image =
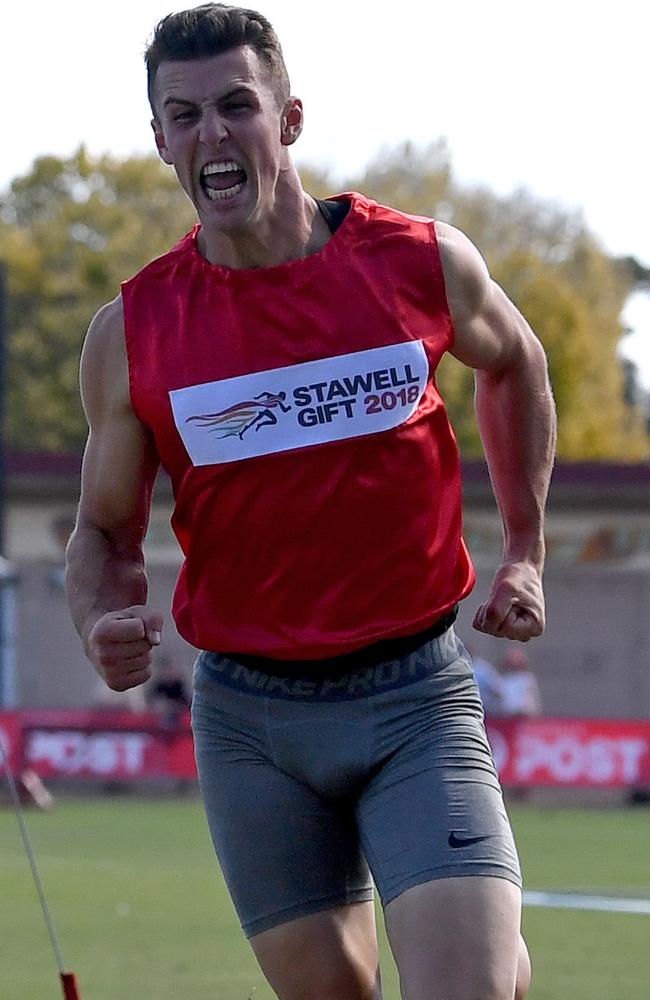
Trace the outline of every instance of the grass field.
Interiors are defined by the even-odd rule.
[[[158,801],[125,798],[60,802],[51,814],[28,812],[28,823],[66,963],[77,975],[83,1000],[249,1000],[271,1000],[273,995],[264,982],[241,934],[215,864],[200,804],[196,800]],[[521,804],[510,809],[520,849],[528,888],[650,898],[650,816],[646,809],[543,809]],[[536,978],[528,1000],[646,1000],[650,995],[650,916],[533,908],[525,910],[525,932],[533,958]],[[0,995],[3,1000],[61,1000],[58,973],[12,810],[3,808],[0,812]],[[385,1000],[398,1000],[397,978],[383,942]]]

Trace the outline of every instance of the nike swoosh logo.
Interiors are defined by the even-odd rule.
[[[455,848],[463,848],[478,843],[487,839],[489,835],[476,836],[472,837],[461,837],[456,834],[454,830],[449,834],[448,842],[450,847]]]

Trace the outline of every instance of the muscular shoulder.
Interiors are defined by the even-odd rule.
[[[491,292],[491,281],[485,262],[474,244],[459,230],[447,224],[436,221],[436,233],[440,254],[448,303],[452,317],[455,323],[467,321],[481,312]]]
[[[110,353],[116,348],[120,347],[124,353],[124,318],[121,294],[100,308],[91,321],[84,344],[84,353],[92,358],[96,354]]]
[[[111,409],[129,406],[128,369],[124,333],[124,322],[121,296],[118,296],[99,310],[91,322],[85,339],[81,361],[81,391],[83,404],[89,418],[108,405]]]
[[[500,287],[491,279],[486,265],[478,250],[464,234],[448,225],[436,223],[436,227],[448,301],[454,328],[454,342],[451,352],[456,358],[472,368],[497,371],[534,355],[538,360],[541,348],[524,318]]]

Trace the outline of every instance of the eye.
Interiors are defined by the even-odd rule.
[[[232,101],[227,103],[225,107],[226,111],[235,112],[244,110],[248,110],[251,106],[249,102],[245,101]]]

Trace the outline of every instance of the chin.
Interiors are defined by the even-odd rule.
[[[215,231],[225,233],[231,233],[240,232],[250,227],[251,221],[249,212],[235,209],[229,210],[206,211],[204,207],[198,211],[199,219],[203,228],[207,231]]]
[[[202,199],[200,209],[196,205],[200,220],[203,224],[226,231],[245,229],[255,224],[260,213],[258,204],[251,204],[250,198],[242,198],[238,196],[231,204],[226,201],[210,201],[206,205],[206,199]]]

